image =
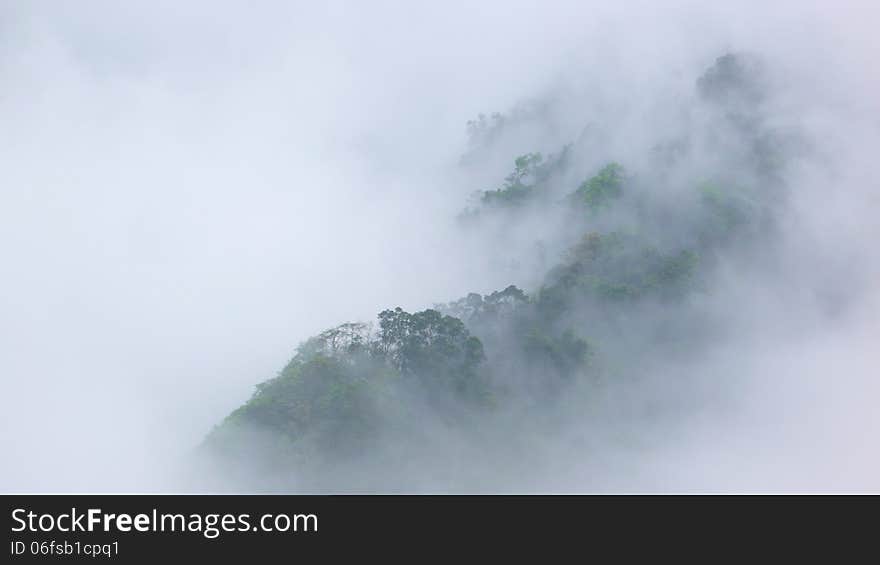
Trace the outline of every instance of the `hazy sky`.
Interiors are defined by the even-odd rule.
[[[838,187],[820,202],[810,190],[795,202],[804,236],[825,256],[838,252],[870,289],[877,288],[876,222],[878,174],[873,170],[880,120],[878,9],[874,2],[598,2],[109,2],[4,2],[0,12],[0,387],[0,490],[132,490],[167,487],[162,476],[217,422],[287,361],[299,340],[344,320],[368,319],[385,306],[419,308],[475,290],[490,292],[501,279],[464,250],[452,220],[473,189],[454,166],[466,146],[465,122],[481,112],[505,111],[520,101],[567,86],[602,90],[636,103],[688,82],[728,48],[762,53],[786,70],[786,87],[810,89],[789,99],[809,109],[803,126],[821,135],[841,168]],[[780,476],[804,461],[818,466],[803,488],[833,488],[836,475],[818,464],[832,454],[848,458],[848,486],[878,489],[877,417],[869,414],[877,399],[877,291],[872,290],[845,327],[740,359],[744,372],[783,374],[738,418],[743,431],[767,418],[760,432],[796,449],[784,458],[761,457],[753,473]],[[651,486],[760,487],[760,481],[717,473],[718,462],[755,453],[749,432],[725,443],[730,423],[695,426],[695,441],[659,455],[651,468],[670,468],[668,480]],[[811,418],[803,418],[817,397],[792,374],[823,383],[832,373],[839,384]],[[789,436],[790,417],[776,418],[780,399],[790,399],[791,419],[812,423],[809,435]],[[791,243],[792,269],[805,268],[804,245]],[[687,474],[671,463],[681,457],[695,458]],[[807,438],[828,449],[816,456]],[[710,446],[733,446],[716,457]]]

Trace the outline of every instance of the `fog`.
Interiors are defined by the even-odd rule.
[[[422,6],[403,3],[155,2],[7,3],[0,9],[0,388],[0,491],[177,491],[191,486],[178,481],[181,465],[214,425],[249,398],[255,384],[274,376],[306,338],[347,320],[372,320],[380,309],[397,306],[412,310],[516,284],[531,292],[545,274],[527,260],[534,238],[508,239],[503,250],[491,231],[476,238],[455,220],[474,191],[492,188],[509,172],[514,157],[535,150],[549,155],[591,130],[577,176],[612,158],[643,172],[657,140],[699,127],[668,110],[691,107],[694,81],[723,53],[740,50],[761,57],[774,95],[764,110],[771,127],[809,140],[784,180],[791,193],[773,248],[752,265],[749,254],[721,258],[702,306],[729,337],[710,343],[697,363],[652,368],[637,397],[669,407],[659,418],[615,416],[614,395],[588,419],[594,432],[584,454],[572,453],[564,436],[529,443],[530,480],[481,464],[479,482],[418,482],[419,491],[877,491],[880,487],[880,432],[877,337],[880,326],[880,178],[874,161],[880,144],[880,42],[870,26],[880,15],[874,3],[738,2],[716,7],[703,2],[445,2]],[[518,107],[527,117],[469,166],[466,123],[481,113],[513,115]],[[705,153],[678,172],[697,175],[733,161],[725,151]],[[571,243],[550,216],[527,229],[545,229],[553,260]]]

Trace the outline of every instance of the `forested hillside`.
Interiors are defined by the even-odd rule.
[[[750,57],[727,54],[692,81],[694,117],[675,131],[662,132],[650,151],[630,164],[625,155],[603,154],[601,136],[585,124],[584,133],[547,154],[539,150],[509,157],[510,173],[478,192],[456,220],[467,236],[506,242],[503,249],[539,283],[525,288],[515,279],[508,286],[410,312],[391,304],[372,321],[345,323],[305,341],[278,375],[258,385],[253,396],[210,432],[201,449],[237,485],[269,490],[499,490],[529,487],[540,463],[530,464],[547,438],[566,436],[565,449],[578,450],[589,460],[593,436],[607,430],[613,441],[637,443],[651,409],[671,411],[669,398],[686,397],[687,380],[675,378],[676,370],[699,358],[725,330],[705,298],[716,293],[712,277],[720,264],[757,266],[770,260],[779,209],[786,197],[786,162],[804,148],[802,142],[769,126],[763,110],[767,95],[762,67]],[[495,144],[522,120],[542,120],[540,111],[481,116],[469,124],[471,143],[461,165],[465,170],[498,149]],[[659,409],[649,400],[641,404],[619,402],[620,395],[659,373],[667,377]]]

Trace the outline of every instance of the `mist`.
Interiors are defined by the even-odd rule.
[[[743,2],[709,8],[702,3],[596,2],[368,3],[141,3],[85,2],[70,7],[38,3],[5,5],[0,12],[0,255],[3,267],[0,330],[2,491],[174,491],[210,488],[180,471],[211,429],[250,397],[256,384],[275,376],[307,338],[346,321],[372,321],[380,310],[397,306],[414,311],[515,284],[531,294],[581,234],[567,229],[554,205],[509,227],[504,221],[463,230],[459,216],[476,191],[496,188],[520,155],[539,150],[546,157],[573,143],[576,164],[556,181],[560,197],[608,161],[619,161],[648,186],[654,146],[690,134],[697,150],[650,194],[653,202],[670,198],[690,179],[737,167],[738,144],[697,104],[696,80],[725,52],[744,52],[759,59],[769,99],[760,111],[767,129],[793,138],[784,180],[787,194],[771,246],[726,252],[714,263],[696,308],[716,330],[697,344],[701,355],[649,367],[640,378],[590,396],[588,411],[573,394],[567,407],[541,414],[554,422],[490,453],[440,422],[425,427],[439,453],[415,454],[401,489],[416,491],[876,491],[880,486],[877,339],[880,302],[879,178],[874,161],[880,142],[880,78],[872,61],[880,46],[869,26],[880,14],[868,1],[839,5]],[[468,137],[467,121],[495,112],[509,117],[502,132],[488,144]],[[333,491],[397,489],[342,470],[323,487]],[[673,246],[679,229],[658,219],[657,240]],[[509,429],[516,412],[479,431],[485,439]],[[623,211],[601,220],[616,225],[636,221]],[[453,458],[456,470],[423,472]],[[639,311],[647,322],[666,323],[662,315]],[[259,488],[260,475],[231,488]],[[722,140],[710,150],[702,140],[715,135]]]

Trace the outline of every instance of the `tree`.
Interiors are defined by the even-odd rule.
[[[375,349],[406,378],[417,381],[433,391],[446,390],[458,395],[476,399],[487,392],[478,372],[478,366],[485,358],[482,342],[472,335],[460,319],[442,314],[436,310],[430,309],[411,314],[398,307],[393,310],[385,310],[379,314],[379,335]]]
[[[506,177],[502,188],[484,192],[481,200],[484,205],[516,205],[521,204],[531,195],[538,179],[539,167],[544,157],[539,153],[530,153],[517,157],[514,162],[515,170]]]

